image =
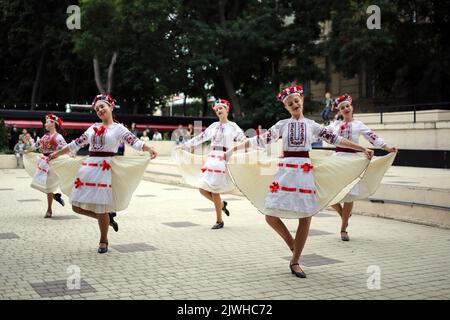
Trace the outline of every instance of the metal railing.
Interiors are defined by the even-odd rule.
[[[380,113],[380,123],[383,124],[383,113],[392,112],[413,112],[413,123],[417,123],[417,111],[428,110],[438,108],[436,109],[450,110],[450,102],[441,102],[437,103],[415,104],[400,105],[386,106],[381,106],[377,107]]]

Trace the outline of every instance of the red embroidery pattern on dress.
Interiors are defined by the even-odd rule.
[[[343,137],[347,139],[351,140],[352,132],[352,128],[351,124],[343,124],[340,126],[339,135],[339,136]]]
[[[79,138],[75,139],[75,142],[77,146],[83,145],[86,141],[88,138],[86,134],[82,134]]]
[[[124,138],[124,141],[130,145],[134,145],[138,139],[133,133],[130,132],[126,134]]]
[[[111,165],[105,160],[101,163],[100,167],[101,166],[102,171],[109,170],[111,169]]]
[[[305,147],[306,135],[305,123],[301,122],[289,122],[288,125],[288,135],[289,137],[288,142],[288,146],[291,147]]]
[[[201,168],[202,173],[206,172],[205,171],[217,173],[225,174],[225,171],[220,170],[216,170],[205,168]]]
[[[338,136],[335,134],[330,130],[326,128],[323,128],[320,132],[318,136],[328,142],[328,143],[335,144],[337,140]]]
[[[303,163],[305,164],[301,165],[301,169],[302,168],[304,172],[308,172],[312,170],[313,168],[313,166],[308,163]]]
[[[104,145],[105,145],[105,138],[107,130],[106,127],[102,126],[100,127],[93,127],[94,135],[91,136],[91,149],[95,151],[100,150],[102,150]]]
[[[82,186],[99,187],[112,187],[112,185],[110,184],[97,183],[91,182],[82,182],[78,177],[74,182],[76,190]]]
[[[269,187],[271,193],[275,193],[278,192],[278,191],[280,187],[278,182],[273,182]]]
[[[371,143],[374,144],[374,143],[378,138],[378,137],[375,133],[371,132],[370,131],[367,135],[369,138]]]
[[[99,127],[93,127],[93,129],[95,133],[95,135],[101,135],[106,131],[106,127],[102,126],[101,127],[97,128]]]

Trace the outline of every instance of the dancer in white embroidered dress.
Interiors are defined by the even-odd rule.
[[[283,137],[283,157],[280,161],[272,183],[265,199],[266,221],[283,239],[292,251],[292,257],[290,263],[290,271],[301,279],[306,277],[298,262],[305,244],[308,234],[311,221],[311,216],[317,212],[316,191],[313,173],[314,168],[311,164],[308,151],[311,151],[311,144],[317,137],[332,144],[354,149],[364,152],[370,159],[373,155],[373,151],[367,149],[346,139],[337,136],[330,128],[324,127],[303,116],[303,107],[304,99],[302,86],[292,86],[280,92],[277,99],[282,102],[291,115],[291,118],[279,121],[262,135],[254,137],[227,152],[227,157],[230,157],[232,152],[246,146],[259,147],[276,142],[279,138]],[[298,218],[299,222],[296,234],[295,240],[280,217]],[[297,217],[293,215],[298,212]]]
[[[216,223],[211,229],[218,229],[223,228],[224,224],[222,217],[222,210],[228,217],[230,213],[227,207],[227,202],[221,200],[220,194],[234,189],[234,186],[226,171],[226,164],[227,160],[224,155],[226,151],[238,142],[243,142],[246,138],[240,127],[235,123],[227,119],[231,104],[226,100],[222,99],[218,99],[213,106],[219,121],[212,124],[202,133],[183,144],[177,147],[186,150],[211,140],[211,150],[202,168],[199,191],[205,197],[214,203],[216,212]]]
[[[28,153],[31,151],[37,151],[41,154],[29,154],[25,157],[34,157],[38,164],[34,164],[34,161],[30,162],[34,167],[26,171],[35,172],[31,185],[34,188],[42,192],[47,194],[47,202],[48,206],[44,218],[52,218],[52,205],[53,199],[60,203],[64,207],[64,202],[60,193],[54,193],[58,186],[58,179],[56,175],[49,170],[48,157],[52,152],[59,150],[66,146],[66,142],[63,136],[57,132],[57,129],[61,129],[63,121],[60,118],[52,114],[48,114],[46,117],[45,128],[47,132],[31,146],[31,148],[24,152]]]
[[[336,120],[331,126],[336,134],[341,137],[343,137],[355,143],[359,143],[360,136],[362,136],[375,147],[382,149],[389,152],[397,152],[397,148],[388,146],[383,139],[379,137],[362,122],[354,119],[353,114],[352,96],[345,94],[335,99],[335,105],[343,117],[343,120]],[[339,203],[331,205],[341,217],[341,239],[344,241],[349,241],[349,236],[347,231],[349,218],[350,218],[353,207],[353,201],[349,202],[344,202],[342,205]],[[351,149],[336,147],[336,156],[346,156],[356,152],[355,150]],[[358,183],[350,192],[350,194],[357,195],[361,186]]]
[[[140,140],[126,128],[124,126],[113,121],[112,111],[115,104],[114,100],[108,95],[97,95],[92,105],[96,112],[102,123],[96,123],[89,128],[78,138],[70,143],[63,149],[50,155],[50,158],[53,159],[70,152],[76,152],[81,148],[89,144],[89,156],[86,161],[82,163],[75,180],[73,189],[70,199],[73,210],[77,213],[91,217],[98,220],[101,235],[98,253],[107,253],[108,243],[107,233],[110,224],[117,232],[118,226],[113,218],[115,214],[110,212],[115,210],[113,203],[114,202],[112,188],[112,174],[111,170],[112,158],[117,152],[121,141],[123,141],[137,150],[146,151],[150,153],[152,159],[156,157],[156,151]]]

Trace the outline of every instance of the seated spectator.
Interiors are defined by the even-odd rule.
[[[146,129],[144,132],[143,130],[143,134],[140,138],[140,140],[144,141],[145,142],[151,141],[150,140],[147,134],[147,133]]]
[[[162,136],[160,132],[156,129],[155,128],[152,139],[154,141],[160,141],[162,140]]]

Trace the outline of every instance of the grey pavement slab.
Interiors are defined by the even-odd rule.
[[[29,186],[29,180],[14,177],[27,175],[23,169],[11,170],[11,174],[0,171],[0,180],[5,188],[14,188],[13,192],[0,192],[0,234],[15,234],[21,238],[0,240],[1,253],[0,274],[0,299],[243,299],[342,299],[344,287],[346,299],[450,299],[450,230],[355,214],[351,217],[348,229],[350,242],[340,241],[340,218],[334,211],[327,210],[312,218],[311,229],[331,234],[308,237],[299,263],[307,275],[306,279],[296,278],[289,270],[290,249],[266,222],[263,216],[244,197],[228,196],[242,200],[232,202],[232,213],[230,217],[224,215],[225,227],[219,230],[210,230],[215,220],[214,212],[202,214],[195,209],[213,208],[211,202],[200,195],[198,190],[177,186],[177,192],[167,192],[168,185],[144,181],[140,183],[127,209],[117,215],[116,220],[120,226],[119,232],[110,231],[108,235],[110,250],[105,254],[97,254],[99,235],[97,220],[72,213],[70,204],[63,207],[55,203],[53,209],[53,217],[74,215],[80,219],[43,219],[46,208],[45,195]],[[73,268],[78,270],[86,292],[69,292],[64,288]],[[375,274],[380,281],[379,289],[368,288],[368,283]],[[288,230],[295,230],[298,224],[296,219],[284,219]],[[17,202],[22,199],[40,199],[40,202]],[[123,245],[127,245],[125,253],[117,250]],[[179,228],[169,226],[165,223],[178,223]],[[151,194],[155,197],[137,197]],[[402,177],[395,180],[405,181]]]
[[[20,238],[17,234],[10,232],[8,233],[0,233],[0,240],[11,239],[18,239]]]

